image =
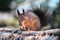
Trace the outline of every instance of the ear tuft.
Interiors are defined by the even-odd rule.
[[[17,10],[17,14],[20,15],[18,8]]]
[[[22,9],[24,15],[25,10],[24,12],[24,9]]]

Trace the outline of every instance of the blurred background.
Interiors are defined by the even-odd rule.
[[[37,5],[38,8],[40,8],[44,11],[48,11],[49,13],[48,14],[50,22],[47,26],[43,27],[43,29],[46,28],[47,29],[52,28],[50,29],[56,28],[60,28],[60,0],[0,0],[0,27],[3,28],[17,29],[19,29],[19,23],[16,17],[17,14],[15,13],[17,13],[16,10],[18,7],[20,10],[20,12],[23,7],[25,10],[26,11],[33,8],[34,7],[35,9]]]

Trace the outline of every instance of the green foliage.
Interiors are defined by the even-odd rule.
[[[60,21],[60,2],[59,0],[58,6],[55,11],[55,19],[56,21]]]
[[[13,0],[0,0],[0,10],[5,10],[9,9],[9,6],[12,1]]]
[[[24,1],[25,0],[18,0],[18,3],[20,3]]]
[[[60,15],[58,13],[56,16],[56,21],[60,21]]]

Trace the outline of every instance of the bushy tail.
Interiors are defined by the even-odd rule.
[[[44,12],[40,9],[36,8],[38,9],[34,9],[33,12],[40,18],[41,26],[46,26],[47,24],[47,20],[45,14],[47,12]]]

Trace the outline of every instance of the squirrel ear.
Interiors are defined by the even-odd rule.
[[[24,15],[25,10],[24,12],[24,9],[22,9]]]
[[[20,15],[20,13],[18,9],[17,10],[17,14]]]
[[[19,15],[23,15],[25,11],[23,10],[25,9],[22,9],[22,13],[21,14],[17,8],[17,14]]]

